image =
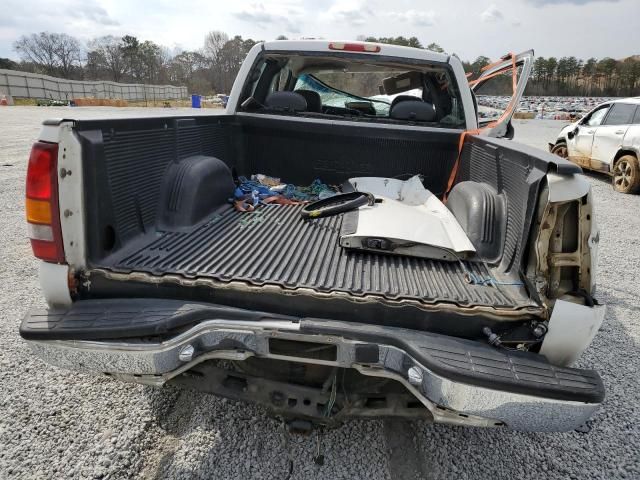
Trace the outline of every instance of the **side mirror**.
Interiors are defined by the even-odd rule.
[[[578,134],[579,130],[579,126],[576,126],[575,129],[567,133],[567,137],[570,139],[572,139]]]

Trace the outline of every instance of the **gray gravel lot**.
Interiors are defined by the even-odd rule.
[[[384,421],[353,421],[340,428],[309,437],[285,436],[278,422],[265,416],[260,408],[190,392],[122,384],[112,380],[71,373],[48,366],[32,357],[17,333],[20,320],[31,305],[43,305],[37,281],[36,264],[24,235],[23,192],[26,162],[31,143],[36,139],[41,121],[48,117],[85,116],[159,115],[194,112],[190,110],[147,109],[0,107],[0,369],[0,478],[243,478],[288,479],[290,460],[294,461],[291,479],[373,479],[417,478],[564,479],[569,478],[640,479],[639,367],[640,319],[638,314],[640,251],[640,196],[617,195],[603,176],[588,176],[594,188],[601,231],[598,298],[609,305],[604,327],[578,365],[595,368],[602,373],[608,394],[605,404],[590,424],[591,433],[532,434]],[[543,149],[564,122],[544,121],[515,121],[516,139]],[[322,467],[313,462],[318,440],[326,460]]]

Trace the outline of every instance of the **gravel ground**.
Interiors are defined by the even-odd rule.
[[[640,264],[640,216],[640,197],[615,194],[604,177],[588,176],[594,188],[601,230],[601,248],[598,298],[609,305],[605,325],[578,366],[596,368],[603,376],[608,395],[604,406],[590,423],[590,433],[530,434],[391,421],[353,421],[337,429],[306,437],[285,435],[277,421],[265,417],[262,409],[202,394],[122,384],[108,379],[74,374],[45,365],[30,355],[16,328],[30,305],[42,305],[34,260],[26,240],[23,216],[23,187],[28,149],[37,136],[41,119],[58,116],[157,115],[194,112],[190,110],[84,108],[80,109],[15,107],[0,109],[0,279],[0,388],[0,478],[226,478],[303,479],[488,478],[495,479],[532,478],[561,479],[571,478],[640,479],[640,435],[638,403],[640,388],[638,380],[640,329],[637,302],[640,292],[637,274]],[[516,139],[543,148],[559,129],[563,122],[543,121],[516,121]],[[312,461],[318,440],[326,459],[321,467]]]

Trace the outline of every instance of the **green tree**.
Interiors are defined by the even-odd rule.
[[[545,64],[545,77],[544,84],[545,88],[548,88],[550,84],[553,80],[555,78],[558,61],[555,57],[549,57]]]
[[[364,41],[369,42],[388,44],[403,46],[407,46],[417,48],[423,48],[422,44],[417,37],[404,38],[404,36],[390,37],[376,37],[370,36],[364,38]]]
[[[597,67],[597,73],[599,77],[600,82],[600,87],[603,94],[607,95],[611,95],[615,94],[611,87],[614,74],[616,70],[617,66],[617,60],[607,57],[598,62]]]
[[[428,50],[433,51],[439,53],[445,53],[445,51],[439,44],[432,42],[425,48]]]
[[[581,71],[581,75],[583,87],[581,93],[584,95],[590,95],[593,88],[594,78],[596,74],[597,70],[597,58],[590,57],[584,64]]]
[[[0,58],[0,69],[17,69],[18,65],[17,63],[12,60],[8,58]]]
[[[483,68],[491,63],[491,61],[488,57],[484,56],[479,56],[470,64],[471,70],[471,74],[472,72],[475,79],[481,74]]]

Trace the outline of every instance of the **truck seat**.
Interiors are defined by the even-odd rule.
[[[321,98],[318,92],[311,90],[295,90],[294,93],[298,93],[304,97],[307,103],[307,111],[317,113],[322,113],[322,103]]]
[[[270,93],[266,98],[265,105],[267,109],[283,111],[296,112],[307,111],[307,102],[304,96],[296,92],[280,91]]]
[[[425,102],[417,97],[406,95],[395,97],[392,102],[389,113],[389,117],[398,120],[409,120],[427,122],[436,121],[436,113],[435,108],[432,103]]]

